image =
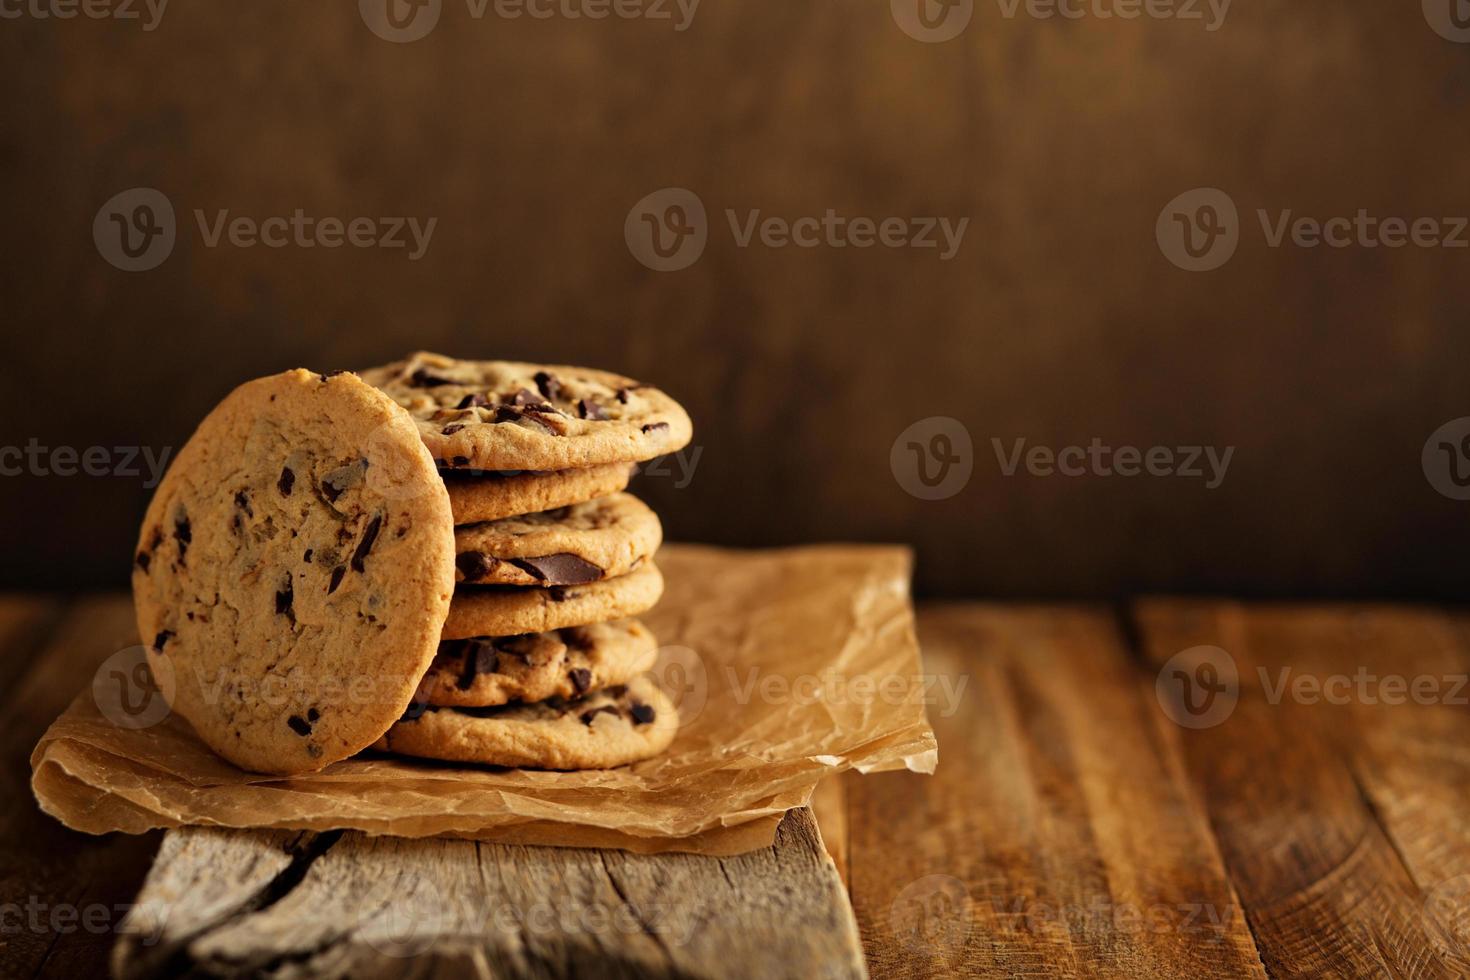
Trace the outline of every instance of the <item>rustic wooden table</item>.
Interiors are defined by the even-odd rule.
[[[733,859],[661,857],[328,835],[237,835],[192,831],[163,836],[91,838],[66,831],[37,811],[27,786],[30,747],[106,655],[133,642],[128,603],[116,596],[61,599],[0,597],[0,640],[14,669],[0,680],[0,735],[6,754],[0,894],[0,957],[6,976],[100,976],[113,953],[130,976],[259,969],[289,976],[348,970],[355,975],[587,975],[593,962],[616,974],[849,976],[925,976],[1453,977],[1470,975],[1470,616],[1455,610],[1390,606],[1244,605],[1220,601],[1143,600],[1120,612],[1102,607],[946,604],[919,610],[926,669],[963,686],[961,697],[930,706],[942,751],[938,775],[848,775],[822,786],[813,807],[789,815],[774,848]],[[368,934],[360,919],[324,934],[340,896],[374,892],[388,883],[379,905],[430,908],[450,889],[483,901],[526,902],[540,894],[587,911],[662,909],[662,921],[632,918],[628,927],[552,924],[541,935],[482,925],[484,948],[467,950]],[[151,867],[149,902],[172,901],[177,917],[154,945],[118,930]],[[858,939],[825,843],[851,899]],[[472,882],[455,884],[455,868],[469,865]]]

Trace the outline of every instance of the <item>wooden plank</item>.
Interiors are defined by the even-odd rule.
[[[1136,607],[1143,649],[1156,667],[1199,644],[1223,648],[1239,684],[1238,698],[1202,729],[1170,726],[1205,805],[1266,965],[1274,976],[1464,976],[1464,940],[1447,937],[1433,905],[1438,885],[1470,870],[1466,817],[1470,796],[1466,750],[1470,719],[1462,707],[1372,704],[1358,689],[1357,674],[1465,673],[1465,656],[1443,614],[1389,608],[1250,606],[1215,601],[1148,601]],[[1467,925],[1469,888],[1438,896],[1458,901],[1459,927]]]
[[[1172,746],[1160,738],[1150,698],[1107,610],[966,604],[921,607],[918,624],[926,671],[935,677],[935,691],[966,682],[959,699],[928,706],[940,743],[940,764],[934,777],[893,774],[846,777],[852,893],[870,967],[881,976],[1194,977],[1265,977],[1203,815],[1192,801]]]
[[[8,597],[0,602],[0,632],[18,678],[7,690],[0,712],[0,867],[0,904],[9,910],[0,953],[8,975],[69,977],[102,975],[119,927],[156,846],[158,835],[94,837],[70,832],[38,810],[29,788],[29,755],[40,735],[110,654],[135,642],[130,600],[108,594],[67,604],[59,600]]]
[[[621,852],[368,837],[358,833],[300,834],[192,828],[170,832],[138,898],[138,912],[114,956],[114,973],[123,978],[159,977],[191,972],[215,976],[276,975],[387,977],[465,972],[502,977],[641,976],[719,977],[734,971],[750,976],[861,977],[865,975],[852,911],[808,809],[789,812],[772,847],[728,859],[679,854],[646,856]]]

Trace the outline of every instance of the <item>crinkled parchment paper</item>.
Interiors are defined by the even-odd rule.
[[[729,854],[769,845],[782,812],[806,803],[820,778],[844,769],[934,771],[938,749],[924,710],[926,696],[909,595],[910,554],[902,548],[839,545],[752,553],[672,544],[658,555],[668,588],[659,606],[644,618],[664,647],[656,675],[680,706],[681,728],[668,753],[640,764],[607,771],[555,772],[466,767],[368,753],[305,776],[281,777],[245,773],[213,755],[177,715],[141,730],[116,727],[101,714],[88,688],[45,733],[32,756],[33,789],[43,809],[74,829],[94,833],[192,825],[320,830],[342,828],[409,837],[453,836],[506,842]]]

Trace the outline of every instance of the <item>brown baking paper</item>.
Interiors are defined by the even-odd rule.
[[[179,716],[139,730],[115,726],[103,716],[88,688],[49,729],[32,754],[33,788],[42,808],[71,828],[95,834],[187,825],[320,830],[345,828],[405,837],[448,836],[516,843],[733,854],[771,844],[781,813],[806,803],[820,778],[845,769],[934,771],[938,748],[924,708],[931,696],[922,674],[908,590],[911,557],[905,548],[832,545],[757,553],[670,545],[658,555],[668,588],[657,609],[643,617],[664,647],[655,674],[680,706],[681,725],[672,747],[660,757],[620,769],[562,772],[466,767],[367,753],[312,774],[284,777],[246,773],[213,755]]]

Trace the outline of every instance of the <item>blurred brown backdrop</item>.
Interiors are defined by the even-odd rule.
[[[1218,31],[1182,19],[1039,19],[982,1],[957,39],[925,44],[907,35],[880,0],[704,0],[683,32],[669,20],[473,17],[463,0],[445,0],[437,27],[415,43],[387,43],[367,28],[356,4],[254,0],[247,4],[171,4],[153,31],[133,21],[23,17],[0,23],[5,380],[0,445],[173,447],[234,383],[291,366],[364,367],[414,349],[607,366],[661,384],[691,408],[702,453],[689,486],[655,476],[641,485],[674,537],[753,546],[834,539],[913,542],[924,593],[1071,596],[1150,591],[1456,596],[1470,536],[1469,505],[1434,491],[1420,465],[1421,447],[1441,423],[1470,413],[1465,250],[1269,247],[1254,214],[1428,216],[1469,215],[1470,46],[1441,38],[1414,3],[1257,0],[1232,6]],[[7,537],[0,586],[123,584],[146,492],[139,477],[0,477]],[[970,218],[961,250],[951,262],[925,249],[739,248],[723,213],[818,217],[830,208],[843,215]],[[314,217],[437,216],[429,251],[417,262],[400,250],[206,247],[193,210],[263,218],[299,209]],[[1175,478],[1003,476],[990,439],[1062,447],[1096,438],[1112,445],[1237,447],[1222,486]],[[1241,244],[1227,265],[1206,274],[1176,269],[1155,244],[1155,219],[1174,196],[1200,186],[1223,188],[1240,208]],[[92,242],[93,217],[113,194],[141,185],[163,191],[179,215],[177,246],[158,269],[130,274],[108,265]],[[710,214],[709,246],[689,269],[661,274],[636,262],[623,238],[628,209],[650,192],[673,185],[695,191]],[[890,446],[910,423],[939,414],[961,420],[975,441],[974,474],[962,493],[940,502],[911,497],[890,470]]]

